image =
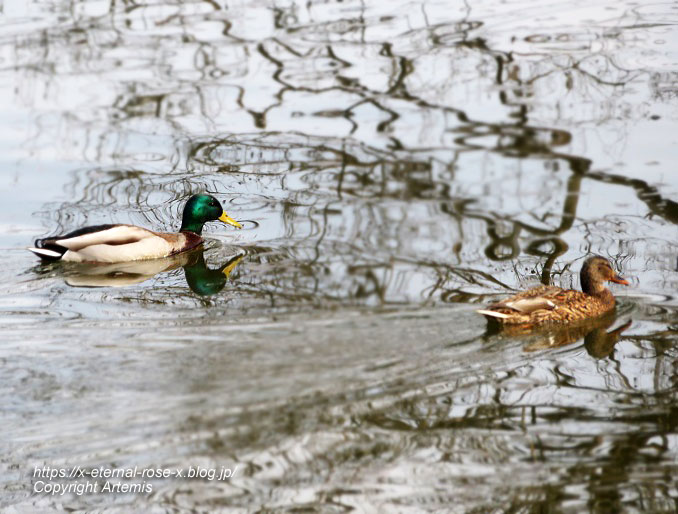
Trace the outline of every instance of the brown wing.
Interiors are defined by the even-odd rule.
[[[548,286],[542,285],[517,294],[489,306],[489,309],[494,310],[507,308],[510,310],[517,310],[510,305],[512,304],[519,303],[523,300],[532,300],[538,298],[542,298],[550,300],[559,293],[563,291],[562,289],[554,286]]]

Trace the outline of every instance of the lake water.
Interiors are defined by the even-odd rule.
[[[678,176],[674,159],[678,142],[678,5],[674,2],[596,1],[269,1],[0,0],[0,230],[5,258],[0,299],[1,414],[0,507],[9,512],[85,511],[114,512],[423,512],[674,512],[678,507],[678,348]],[[245,229],[209,224],[204,254],[137,267],[84,269],[40,264],[26,249],[36,239],[89,224],[120,222],[176,231],[185,199],[204,190],[215,194]],[[580,264],[589,253],[604,254],[632,285],[612,287],[619,300],[616,315],[579,334],[493,334],[476,308],[541,280],[578,289]],[[136,470],[171,470],[172,476],[99,479],[95,470]],[[43,478],[43,469],[65,470],[67,477]],[[45,492],[56,484],[72,487],[64,495]],[[98,491],[78,491],[75,485],[97,482]],[[144,490],[101,491],[105,484]],[[233,471],[231,477],[188,474]]]

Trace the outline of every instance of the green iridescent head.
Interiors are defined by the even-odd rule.
[[[181,231],[189,231],[200,235],[201,234],[204,223],[218,220],[234,226],[238,228],[243,228],[237,221],[228,216],[217,199],[210,195],[203,194],[199,194],[191,197],[184,208]]]

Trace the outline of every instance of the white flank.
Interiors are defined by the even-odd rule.
[[[504,319],[510,318],[510,316],[506,314],[501,313],[487,310],[477,310],[478,313],[488,316]]]
[[[112,228],[75,237],[54,241],[59,245],[71,250],[76,251],[95,245],[119,245],[129,243],[135,243],[144,239],[157,237],[154,233],[148,230],[130,225],[119,225]]]
[[[169,256],[174,249],[172,245],[164,239],[158,236],[152,235],[153,236],[138,241],[125,244],[109,245],[111,244],[96,244],[82,248],[76,251],[69,250],[63,256],[61,260],[75,262],[92,262],[111,263],[142,260],[155,259]],[[180,240],[179,245],[184,243]]]
[[[61,257],[62,254],[58,252],[46,249],[30,247],[29,246],[28,250],[39,256],[43,256],[48,257],[57,258]]]

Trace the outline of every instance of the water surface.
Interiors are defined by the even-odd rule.
[[[677,372],[678,196],[674,149],[678,141],[678,10],[672,2],[395,1],[113,2],[88,0],[25,2],[5,0],[0,6],[0,199],[4,262],[0,300],[3,417],[0,505],[18,513],[59,509],[117,511],[440,511],[561,512],[675,511],[678,446]],[[192,193],[213,192],[246,229],[209,225],[204,254],[144,268],[85,270],[41,264],[25,249],[35,239],[84,225],[123,221],[163,230],[176,230],[183,203]],[[588,253],[604,254],[633,285],[613,288],[620,300],[615,316],[587,331],[544,335],[491,333],[474,309],[506,294],[542,282],[577,288],[580,265]],[[239,468],[231,480],[156,479],[149,493],[51,496],[33,493],[35,467]]]

